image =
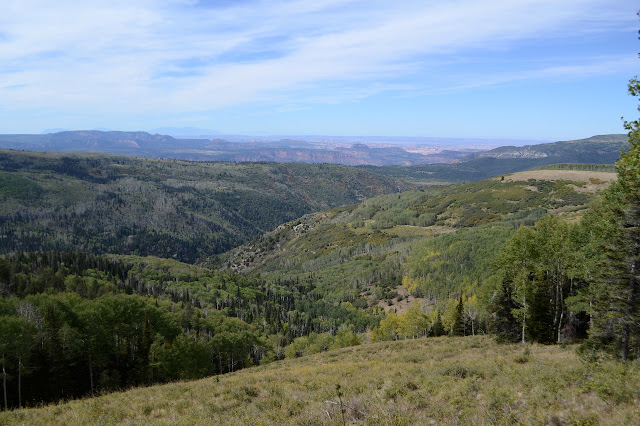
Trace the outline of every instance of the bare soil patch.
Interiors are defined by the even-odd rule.
[[[429,300],[422,298],[415,298],[414,296],[410,295],[406,288],[402,285],[400,285],[394,289],[399,295],[391,301],[391,305],[385,300],[380,300],[377,305],[378,306],[383,308],[387,312],[391,309],[395,309],[398,314],[406,312],[416,300],[421,306],[423,308],[429,304]]]

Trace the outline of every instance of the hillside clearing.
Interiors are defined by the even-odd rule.
[[[423,308],[433,303],[424,298],[417,298],[411,295],[405,286],[400,285],[391,290],[399,295],[389,300],[382,300],[378,301],[377,306],[383,309],[387,312],[392,309],[399,314],[406,312],[416,302]]]
[[[580,362],[572,347],[530,345],[497,345],[489,336],[477,336],[462,338],[435,338],[368,344],[275,363],[203,380],[143,388],[36,409],[18,410],[0,414],[0,424],[241,424],[303,424],[336,425],[344,423],[338,404],[345,403],[345,423],[353,424],[635,424],[640,416],[640,369],[637,364],[595,363]],[[339,400],[337,386],[342,395]]]
[[[593,190],[602,189],[608,185],[613,180],[617,179],[617,174],[608,172],[572,170],[532,170],[505,175],[504,180],[509,182],[526,181],[530,179],[556,181],[562,180],[588,183],[587,187],[593,188]],[[497,177],[494,179],[501,179],[501,177]]]

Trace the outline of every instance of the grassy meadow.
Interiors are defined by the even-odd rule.
[[[575,354],[575,346],[498,345],[488,335],[459,338],[435,338],[366,344],[273,363],[203,380],[177,383],[138,389],[33,409],[16,410],[0,414],[0,424],[270,424],[308,424],[329,425],[352,424],[564,424],[580,425],[603,424],[636,424],[640,418],[640,367],[637,362],[624,364],[605,361],[584,362]]]

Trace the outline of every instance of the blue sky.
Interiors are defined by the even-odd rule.
[[[638,2],[627,0],[426,0],[380,1],[376,0],[204,1],[181,0],[103,1],[22,1],[0,5],[0,133],[38,133],[47,128],[141,130],[163,127],[198,127],[235,135],[248,133],[503,138],[554,140],[579,138],[599,134],[624,132],[620,118],[636,119],[637,100],[625,94],[627,81],[639,72]]]

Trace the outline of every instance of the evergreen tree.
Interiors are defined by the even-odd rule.
[[[36,328],[32,323],[25,319],[20,317],[0,316],[0,358],[2,373],[3,403],[4,410],[8,409],[7,402],[8,397],[7,384],[7,377],[10,366],[17,376],[18,381],[17,390],[17,397],[18,407],[22,407],[22,377],[24,368],[35,340]]]
[[[554,331],[553,302],[553,289],[547,279],[546,274],[542,271],[537,271],[529,300],[529,319],[527,331],[527,336],[530,340],[542,343],[554,343]]]
[[[513,312],[521,308],[521,305],[516,302],[512,294],[512,284],[505,280],[502,284],[500,291],[495,296],[490,308],[493,313],[492,315],[493,319],[492,323],[498,342],[516,342],[520,340],[520,324],[518,320],[514,315]]]
[[[618,180],[610,186],[604,195],[602,204],[597,207],[600,220],[594,222],[597,235],[596,246],[603,259],[600,263],[603,272],[571,302],[577,305],[588,306],[592,325],[590,332],[588,345],[594,348],[617,352],[623,361],[640,352],[640,120],[630,121],[625,123],[625,127],[629,132],[629,150],[622,153],[616,164]],[[636,77],[629,82],[628,91],[631,96],[640,97],[640,82]]]
[[[621,320],[621,358],[626,361],[629,355],[632,333],[637,340],[640,328],[640,190],[640,121],[636,120],[632,122],[626,122],[625,126],[629,131],[630,150],[622,155],[616,165],[623,196],[623,208],[620,213],[620,237],[623,250],[618,251],[621,262],[614,262],[614,266],[620,269],[620,273],[616,285],[621,286],[620,299],[624,302],[623,314]],[[629,93],[634,96],[640,96],[640,82],[634,78],[629,85]]]
[[[452,330],[452,334],[455,336],[465,336],[466,334],[465,320],[464,309],[464,303],[462,293],[459,298],[458,303],[456,307],[455,318],[454,324]]]
[[[637,343],[640,336],[640,121],[625,122],[625,126],[629,131],[629,150],[622,153],[616,165],[619,180],[608,189],[605,201],[611,213],[609,217],[616,229],[611,239],[602,243],[607,256],[606,267],[602,282],[603,286],[595,301],[594,328],[591,333],[592,343],[601,348],[609,347],[618,351],[621,359],[625,361],[630,358],[634,338]],[[632,79],[629,85],[629,93],[634,96],[640,96],[640,82],[636,79]],[[639,351],[640,347],[636,347],[635,352]]]
[[[435,337],[442,336],[445,334],[445,331],[441,315],[439,311],[438,310],[434,322],[431,328],[431,335]]]
[[[539,248],[536,242],[536,235],[533,228],[522,226],[509,238],[501,248],[495,261],[495,266],[502,274],[502,296],[494,298],[493,311],[496,315],[496,320],[508,322],[511,331],[511,321],[515,321],[521,326],[521,339],[524,343],[528,324],[529,304],[527,296],[531,294],[532,280],[539,256]],[[497,315],[496,309],[501,310],[503,314]],[[497,328],[504,327],[506,323],[500,326],[496,324]],[[503,306],[499,306],[500,301],[506,304]]]

